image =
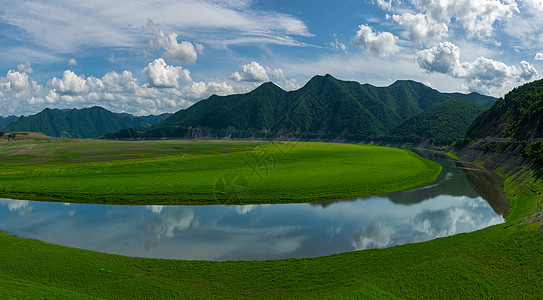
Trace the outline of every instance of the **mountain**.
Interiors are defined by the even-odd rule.
[[[478,117],[470,127],[467,133],[467,138],[483,138],[487,137],[504,138],[509,138],[517,140],[530,140],[543,138],[543,80],[538,80],[516,88],[495,102],[493,106]]]
[[[10,131],[21,131],[42,132],[49,136],[62,137],[87,138],[92,138],[99,137],[109,132],[114,132],[124,128],[134,127],[139,128],[145,128],[157,123],[167,118],[170,114],[165,114],[158,116],[137,117],[127,114],[117,114],[100,107],[91,107],[93,108],[75,109],[51,109],[47,108],[37,114],[26,117],[22,116],[17,121],[6,126],[5,130]]]
[[[410,117],[391,130],[389,136],[402,137],[409,137],[409,139],[417,138],[420,140],[426,140],[435,145],[447,145],[451,144],[456,140],[464,137],[469,127],[472,123],[485,109],[482,105],[466,99],[457,98],[440,103],[434,105],[422,112]]]
[[[441,93],[421,83],[413,81],[398,81],[387,87],[377,87],[367,84],[362,85],[358,82],[338,80],[330,75],[313,77],[305,86],[295,91],[287,92],[270,82],[264,84],[249,93],[226,96],[212,96],[176,113],[160,123],[144,131],[126,130],[107,136],[111,138],[142,137],[183,137],[187,138],[208,137],[237,137],[241,138],[262,137],[284,137],[316,138],[332,140],[359,139],[384,135],[404,120],[438,103],[462,96],[464,98],[487,105],[496,99],[476,94]]]
[[[15,116],[4,117],[0,116],[0,129],[4,128],[5,127],[11,123],[12,123],[18,120],[20,118]]]

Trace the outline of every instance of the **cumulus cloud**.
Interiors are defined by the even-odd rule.
[[[29,109],[29,104],[42,101],[40,97],[40,92],[43,87],[35,81],[30,79],[28,74],[23,72],[13,70],[9,70],[5,77],[0,77],[0,115],[7,115],[16,113],[18,114],[25,112]]]
[[[185,86],[182,91],[184,96],[190,99],[201,99],[209,96],[213,94],[224,96],[225,95],[234,94],[234,88],[230,85],[225,82],[218,83],[216,82],[205,82],[199,81],[201,82],[193,82],[189,85]]]
[[[182,62],[192,64],[196,62],[197,58],[197,49],[200,54],[203,50],[203,46],[198,44],[196,48],[192,43],[185,41],[177,42],[177,34],[173,33],[166,34],[161,30],[159,25],[148,19],[148,28],[152,31],[154,35],[153,39],[149,43],[150,47],[157,50],[162,49],[164,50],[164,57],[177,62]]]
[[[89,77],[87,80],[83,75],[79,76],[70,70],[64,70],[62,78],[54,78],[50,80],[49,85],[55,92],[63,94],[77,94],[86,93],[89,89],[87,83],[88,81],[89,85],[93,82],[97,83],[94,77]]]
[[[186,81],[192,81],[189,71],[179,66],[175,66],[167,65],[163,59],[159,58],[148,64],[148,66],[144,68],[143,72],[147,77],[147,81],[150,87],[165,88],[179,88],[179,79]]]
[[[539,52],[535,55],[534,60],[539,61],[543,60],[543,53]]]
[[[114,111],[128,112],[139,115],[156,114],[188,106],[192,103],[184,99],[182,93],[176,88],[163,88],[167,82],[173,85],[171,75],[174,79],[176,75],[167,74],[168,78],[161,78],[162,75],[151,72],[152,81],[157,84],[162,83],[160,89],[148,83],[140,85],[131,72],[126,70],[120,73],[112,72],[105,74],[102,78],[88,77],[76,74],[70,70],[66,70],[61,78],[53,78],[47,83],[50,89],[46,96],[36,100],[32,104],[49,103],[57,106],[78,107],[86,107],[92,105],[99,105]],[[164,69],[168,70],[164,64]]]
[[[512,16],[516,12],[518,12],[518,7],[516,1],[482,0],[477,1],[465,0],[459,0],[455,1],[443,0],[411,0],[413,5],[422,12],[426,13],[428,17],[438,22],[448,24],[453,18],[459,22],[467,32],[469,36],[486,37],[491,36],[494,30],[494,22],[506,20]]]
[[[0,77],[0,86],[4,91],[19,92],[23,91],[28,89],[30,85],[27,73],[11,70],[9,70],[5,77]]]
[[[354,43],[359,46],[366,49],[371,52],[375,54],[383,57],[387,57],[391,54],[398,52],[400,49],[397,43],[398,38],[392,34],[388,32],[374,32],[370,26],[364,25],[360,25],[358,30],[354,38]]]
[[[250,63],[242,66],[240,72],[234,72],[230,78],[235,81],[240,82],[247,82],[257,84],[270,81],[270,77],[281,87],[286,90],[291,90],[299,88],[300,86],[295,79],[288,79],[285,75],[283,70],[279,68],[274,69],[269,67],[265,67],[254,61]]]
[[[34,72],[32,67],[31,66],[30,62],[26,61],[27,62],[18,65],[17,68],[19,72],[23,72],[29,74],[33,73]]]
[[[72,58],[68,60],[67,64],[71,66],[76,66],[78,64],[75,58]]]
[[[438,41],[447,36],[448,27],[446,23],[437,22],[424,14],[416,14],[406,13],[402,15],[393,15],[392,19],[407,30],[410,40],[419,44],[429,44]]]
[[[534,79],[539,75],[534,66],[525,61],[521,61],[520,66],[511,66],[499,61],[483,57],[479,57],[473,61],[467,62],[461,62],[460,57],[460,49],[452,43],[448,42],[444,42],[429,49],[422,50],[417,52],[416,60],[419,66],[426,71],[447,74],[453,77],[463,79],[466,83],[466,88],[492,94],[497,95],[511,88],[517,84]]]
[[[237,71],[232,74],[231,78],[236,81],[257,82],[265,82],[269,81],[269,78],[265,68],[256,62],[252,62],[241,67],[241,74]]]

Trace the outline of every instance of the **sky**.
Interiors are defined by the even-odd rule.
[[[315,75],[330,74],[339,79],[386,86],[398,80],[416,80],[443,92],[475,92],[500,97],[521,84],[543,78],[543,0],[309,0],[172,0],[150,1],[93,0],[85,1],[53,0],[3,0],[0,9],[0,116],[34,114],[46,108],[82,108],[98,105],[112,111],[143,115],[176,112],[214,94],[223,95],[248,92],[265,82],[272,81],[285,90],[299,89]]]

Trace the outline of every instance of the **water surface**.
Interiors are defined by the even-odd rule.
[[[312,257],[363,249],[388,247],[401,244],[419,242],[463,232],[469,232],[503,222],[509,204],[501,192],[501,183],[488,173],[457,168],[449,161],[440,161],[444,168],[436,183],[422,188],[385,195],[324,203],[229,206],[129,206],[72,204],[0,199],[0,229],[20,237],[37,239],[56,244],[129,256],[198,260],[259,260],[298,257]]]

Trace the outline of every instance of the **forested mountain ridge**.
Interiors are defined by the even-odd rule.
[[[16,116],[14,116],[4,117],[0,116],[0,129],[1,129],[14,122],[18,120],[20,118]]]
[[[495,104],[488,110],[481,114],[473,123],[470,127],[467,133],[467,138],[483,138],[487,137],[504,138],[509,138],[519,140],[530,140],[543,138],[543,80],[539,80],[521,86],[514,89],[503,97],[497,100]]]
[[[147,137],[194,137],[196,127],[199,136],[218,137],[262,137],[293,136],[305,138],[319,138],[331,140],[346,139],[361,139],[385,135],[392,129],[406,119],[438,103],[460,97],[486,105],[494,102],[494,98],[477,94],[441,93],[421,83],[408,80],[397,81],[388,87],[377,87],[352,81],[341,81],[329,75],[313,77],[307,84],[298,90],[287,92],[270,82],[264,84],[249,93],[225,96],[212,96],[176,113],[162,122],[144,131],[128,130],[108,136],[114,138]]]
[[[100,137],[106,133],[120,130],[127,127],[145,128],[157,123],[167,118],[170,114],[165,114],[158,116],[135,117],[129,114],[117,114],[100,107],[95,107],[80,109],[51,109],[47,108],[37,114],[26,117],[22,116],[15,122],[8,125],[4,130],[9,131],[20,131],[41,132],[47,135],[57,137],[90,138]]]
[[[429,143],[442,146],[451,144],[456,140],[464,137],[471,123],[486,109],[478,103],[465,99],[457,98],[436,104],[426,110],[407,119],[390,131],[389,135],[401,138],[407,138],[412,141],[417,140],[428,140]]]

